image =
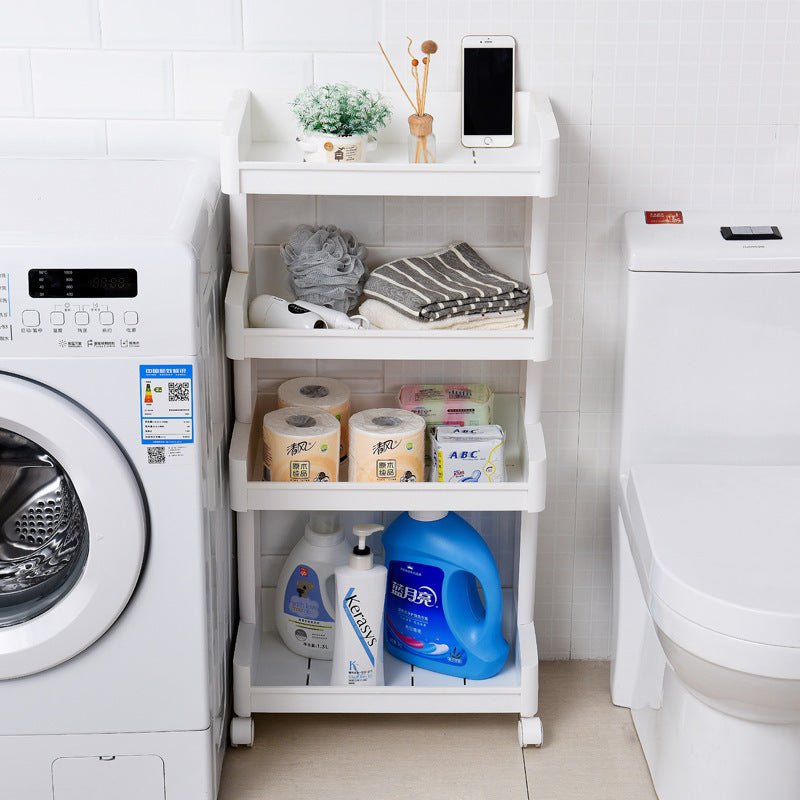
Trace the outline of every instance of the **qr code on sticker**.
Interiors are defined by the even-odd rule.
[[[187,381],[183,381],[179,382],[168,382],[167,386],[168,390],[168,402],[188,402],[190,399],[190,383]]]
[[[166,457],[166,448],[163,446],[152,446],[147,448],[147,452],[148,464],[161,464],[165,463]]]

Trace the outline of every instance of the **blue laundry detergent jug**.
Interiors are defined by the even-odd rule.
[[[500,671],[508,657],[509,647],[502,634],[502,591],[497,567],[488,546],[478,532],[454,512],[404,512],[382,534],[386,565],[388,569],[385,620],[385,646],[389,653],[402,660],[429,670],[469,679],[488,678]],[[480,585],[484,598],[482,603],[476,580]]]

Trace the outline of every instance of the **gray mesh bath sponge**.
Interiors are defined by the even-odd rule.
[[[367,248],[360,244],[352,232],[342,230],[333,225],[325,226],[300,225],[293,233],[288,242],[281,245],[280,251],[289,273],[290,284],[297,300],[303,300],[347,313],[356,306],[361,295],[367,271],[363,261],[367,253]]]

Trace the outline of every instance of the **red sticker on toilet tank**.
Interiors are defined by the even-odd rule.
[[[681,211],[645,211],[646,224],[683,224],[683,216]]]

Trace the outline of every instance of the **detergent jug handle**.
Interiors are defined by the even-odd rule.
[[[458,570],[446,577],[442,590],[444,610],[452,631],[462,641],[472,641],[476,643],[490,642],[502,625],[502,589],[498,575],[492,571],[480,570],[478,574],[465,570]],[[480,584],[483,595],[484,616],[482,621],[476,625],[472,614],[478,614],[475,606],[481,604],[474,584],[476,580]],[[465,606],[474,606],[471,612],[463,614]]]
[[[480,639],[484,638],[492,631],[496,629],[498,619],[502,625],[503,604],[502,595],[502,589],[498,574],[494,571],[486,571],[483,575],[475,575],[482,588],[485,607],[485,615],[481,628]]]

